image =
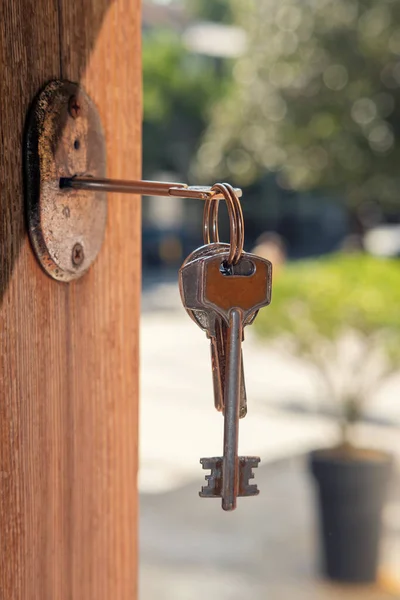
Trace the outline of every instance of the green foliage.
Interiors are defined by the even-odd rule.
[[[267,171],[278,173],[278,181],[284,187],[297,190],[324,188],[346,196],[356,203],[369,199],[392,203],[398,203],[400,147],[400,2],[396,0],[267,0],[244,0],[236,3],[237,11],[236,21],[246,27],[249,38],[248,54],[238,61],[234,72],[236,83],[235,92],[224,100],[214,112],[212,122],[204,143],[207,151],[200,151],[198,169],[204,175],[211,172],[248,184]],[[214,160],[206,160],[212,153]]]
[[[167,169],[184,174],[187,170],[190,156],[195,150],[200,136],[208,122],[210,106],[225,93],[227,78],[224,68],[219,73],[211,60],[207,57],[193,55],[185,48],[178,35],[172,32],[160,30],[148,32],[143,38],[143,84],[144,106],[144,164],[148,171]]]
[[[400,340],[400,265],[398,260],[377,258],[362,254],[337,254],[315,260],[290,263],[278,273],[273,283],[273,299],[269,308],[261,313],[256,322],[261,334],[267,336],[276,336],[283,333],[297,338],[300,347],[308,348],[318,346],[319,341],[334,341],[344,332],[350,329],[365,337],[375,337],[378,333],[382,339],[390,343],[393,338]]]
[[[185,4],[186,4],[188,12],[199,19],[211,21],[215,22],[230,23],[233,17],[232,4],[230,0],[186,0]]]
[[[338,254],[316,260],[288,264],[279,271],[273,283],[272,304],[262,312],[254,323],[259,336],[281,340],[292,355],[306,360],[315,366],[330,400],[335,398],[341,401],[341,411],[344,433],[348,424],[360,418],[362,403],[368,400],[384,379],[400,368],[400,266],[400,261],[392,259],[380,259],[362,254]]]

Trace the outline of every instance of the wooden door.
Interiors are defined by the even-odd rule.
[[[140,177],[141,123],[140,11],[138,0],[4,0],[0,1],[0,456],[0,600],[132,600],[136,598],[137,570],[137,483],[138,327],[140,290],[140,198],[110,195],[106,239],[96,263],[82,279],[70,284],[55,282],[42,271],[31,249],[25,226],[22,169],[22,134],[27,109],[35,93],[50,79],[61,78],[80,82],[97,105],[105,128],[109,177]]]

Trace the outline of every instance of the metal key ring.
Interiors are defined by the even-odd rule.
[[[237,237],[236,254],[233,260],[233,264],[237,264],[241,257],[243,253],[244,243],[244,219],[241,204],[239,199],[235,192],[234,188],[228,183],[223,183],[228,190],[232,199],[234,207],[236,212],[237,226]],[[218,215],[216,210],[215,220],[216,222],[216,227],[218,227]],[[213,223],[213,229],[214,227],[214,221]]]
[[[203,218],[203,229],[204,241],[207,245],[211,242],[217,243],[220,241],[218,229],[218,216],[219,200],[216,198],[211,198],[206,200]],[[211,190],[217,192],[222,192],[228,209],[230,230],[230,251],[227,263],[232,264],[236,254],[236,249],[238,244],[237,219],[234,204],[227,188],[222,184],[216,184]],[[212,216],[212,229],[210,227],[210,219]],[[211,241],[210,228],[212,232],[213,239]]]
[[[236,264],[242,255],[244,240],[244,222],[240,202],[232,187],[228,184],[215,184],[211,190],[222,193],[227,204],[230,221],[230,253],[228,259],[228,264]],[[210,218],[212,223],[213,242],[219,242],[218,223],[218,216],[219,200],[216,198],[210,198],[206,203],[203,220],[204,238],[204,243],[210,243]]]
[[[232,186],[227,183],[222,184],[228,191],[230,195],[235,212],[236,223],[237,227],[236,234],[236,251],[234,256],[232,262],[228,261],[229,264],[236,264],[239,260],[243,252],[244,236],[244,223],[243,214],[240,202]],[[210,209],[211,214],[212,230],[215,242],[219,238],[218,227],[218,216],[219,200],[215,199],[215,200]]]
[[[234,190],[230,184],[216,184],[211,188],[212,191],[222,193],[224,197],[228,209],[230,225],[230,251],[228,259],[228,264],[236,264],[242,255],[244,242],[244,224],[243,215],[240,202]],[[204,243],[207,244],[211,243],[210,228],[210,222],[211,220],[212,242],[219,242],[218,219],[219,199],[213,197],[206,200],[203,218],[203,227]]]

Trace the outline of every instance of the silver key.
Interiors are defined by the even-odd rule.
[[[271,294],[272,267],[270,262],[254,255],[244,253],[237,265],[231,269],[231,273],[223,273],[223,265],[228,257],[228,253],[224,254],[219,253],[205,257],[200,261],[199,276],[196,293],[199,304],[216,311],[228,326],[226,349],[224,436],[224,453],[223,458],[201,459],[204,468],[211,468],[211,475],[207,476],[208,484],[199,495],[209,497],[221,497],[223,510],[234,510],[236,506],[236,498],[240,495],[255,495],[258,491],[256,486],[249,484],[249,479],[253,478],[252,468],[258,465],[259,457],[238,457],[239,404],[241,369],[241,347],[244,323],[254,319],[254,313],[270,303]]]
[[[201,306],[196,300],[199,261],[207,256],[226,253],[229,249],[229,244],[214,243],[202,246],[189,255],[183,264],[179,272],[179,286],[182,302],[189,315],[201,329],[205,331],[210,340],[212,371],[215,407],[219,412],[224,412],[225,351],[226,331],[226,325],[221,317],[214,311]],[[247,401],[242,361],[242,369],[240,403],[240,418],[244,417],[247,413]]]

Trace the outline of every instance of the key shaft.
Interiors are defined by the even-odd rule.
[[[227,356],[225,380],[225,403],[224,426],[224,450],[222,472],[223,487],[222,492],[222,508],[227,511],[235,510],[236,506],[236,500],[238,492],[238,477],[239,473],[238,460],[238,444],[239,422],[240,395],[241,385],[241,346],[243,331],[242,313],[240,309],[234,308],[230,311],[227,341]]]

